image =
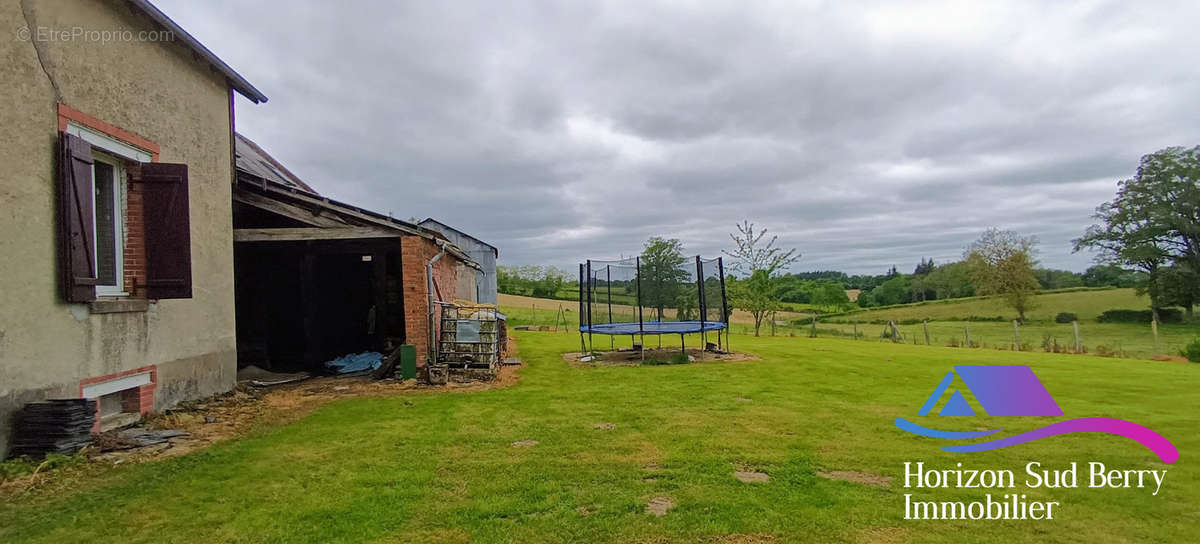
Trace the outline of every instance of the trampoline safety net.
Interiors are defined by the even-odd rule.
[[[644,259],[640,256],[621,260],[590,260],[579,265],[580,292],[579,303],[581,333],[617,335],[651,335],[701,333],[726,329],[729,311],[725,292],[723,263],[721,258]]]

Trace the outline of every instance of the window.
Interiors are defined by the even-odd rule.
[[[115,296],[126,295],[123,284],[124,264],[125,224],[125,196],[126,178],[122,160],[97,152],[93,148],[93,163],[92,167],[95,245],[94,256],[96,275],[96,295],[101,296]]]
[[[108,135],[70,122],[61,132],[58,175],[59,263],[63,299],[67,302],[92,302],[99,296],[133,296],[150,300],[192,298],[188,179],[188,165],[158,162],[147,152]],[[128,243],[133,255],[124,254]]]

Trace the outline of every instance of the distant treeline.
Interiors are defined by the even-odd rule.
[[[966,263],[962,261],[938,265],[932,260],[923,259],[910,275],[902,273],[894,267],[883,275],[851,275],[838,271],[821,271],[786,274],[779,278],[778,299],[786,302],[823,305],[822,295],[830,282],[847,288],[860,290],[856,304],[861,307],[884,306],[931,300],[971,297],[977,294],[968,272]],[[1060,289],[1076,287],[1134,287],[1144,282],[1147,275],[1143,272],[1128,270],[1115,265],[1096,265],[1081,273],[1064,270],[1036,269],[1034,273],[1042,289]]]
[[[497,277],[497,288],[500,293],[529,296],[544,298],[562,298],[560,292],[568,288],[578,293],[578,281],[566,272],[553,266],[498,266]]]
[[[784,302],[813,305],[829,311],[837,311],[854,304],[863,307],[885,306],[932,300],[960,298],[975,296],[976,290],[967,273],[965,262],[961,261],[939,265],[930,260],[923,260],[910,275],[901,273],[894,267],[883,275],[851,275],[838,271],[820,271],[783,274],[778,277],[777,299]],[[578,282],[569,272],[550,266],[499,266],[497,279],[499,293],[572,300],[578,296]],[[1124,269],[1115,265],[1096,265],[1081,273],[1064,270],[1036,269],[1035,274],[1042,289],[1050,290],[1077,287],[1134,287],[1145,281],[1146,273]],[[849,302],[835,293],[845,289],[856,289],[861,291],[856,302]]]

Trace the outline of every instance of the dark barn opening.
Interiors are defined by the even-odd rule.
[[[406,342],[402,292],[400,237],[362,240],[270,241],[239,242],[235,247],[235,275],[239,366],[254,365],[274,371],[317,370],[322,363],[346,354],[388,350]]]

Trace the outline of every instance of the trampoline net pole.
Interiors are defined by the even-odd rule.
[[[611,265],[606,265],[606,280],[608,316],[608,322],[613,324],[612,303],[612,290],[611,269]],[[615,335],[610,335],[610,349],[615,350]]]
[[[579,305],[579,311],[578,318],[580,327],[579,330],[581,345],[581,352],[587,353],[584,337],[584,327],[591,324],[585,324],[585,294],[584,290],[585,280],[585,268],[583,263],[579,263],[579,281],[578,285]]]
[[[725,278],[725,274],[723,266],[723,257],[717,257],[719,277],[720,281],[722,312],[723,321],[726,325],[725,330],[725,339],[724,350],[729,352],[729,335],[732,328],[731,317],[728,309]]]
[[[703,264],[700,255],[695,256],[697,282],[696,286],[698,291],[698,311],[700,320],[701,344],[702,352],[706,345],[706,332],[704,327],[706,319],[706,301],[704,284]]]
[[[591,260],[586,261],[586,286],[581,285],[581,288],[587,288],[587,318],[589,326],[588,329],[588,343],[589,353],[594,346],[592,331],[593,326],[592,313],[592,304],[593,300],[592,295],[592,277]]]

